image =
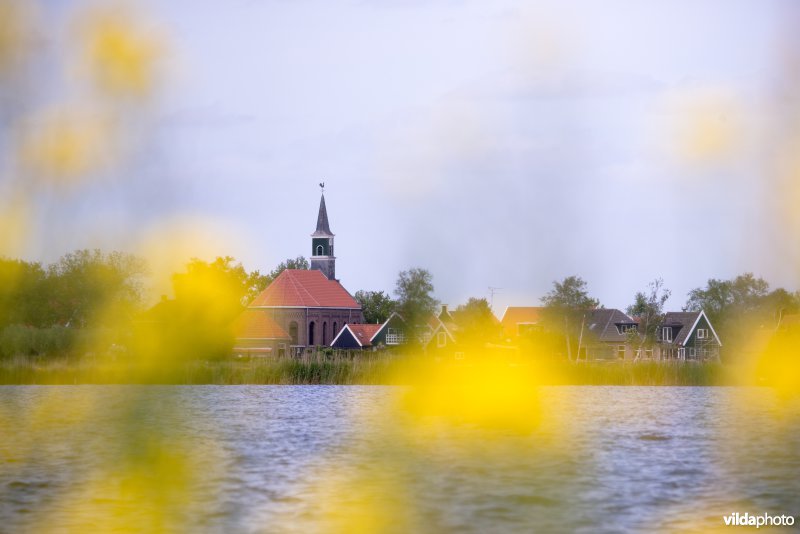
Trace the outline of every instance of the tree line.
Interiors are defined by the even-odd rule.
[[[150,273],[144,260],[128,253],[79,250],[66,254],[50,265],[0,257],[0,356],[68,353],[76,347],[134,347],[143,339],[142,350],[168,346],[173,354],[206,356],[225,353],[232,343],[229,325],[239,313],[285,269],[309,269],[309,261],[303,256],[286,259],[269,272],[249,271],[232,256],[220,256],[211,261],[193,259],[171,277],[173,296],[150,306],[146,301],[146,288]],[[705,286],[690,290],[683,311],[704,310],[726,345],[736,347],[754,327],[774,326],[782,315],[800,312],[800,292],[792,293],[782,288],[772,289],[764,279],[745,273],[729,280],[710,279]],[[410,339],[415,340],[439,304],[434,295],[433,275],[426,269],[417,267],[399,272],[392,295],[382,291],[358,290],[354,295],[368,323],[382,323],[395,311],[404,317]],[[576,345],[585,312],[602,306],[599,300],[589,295],[587,282],[575,274],[554,282],[551,290],[542,299],[544,323],[566,341],[567,350]],[[635,294],[625,311],[639,320],[639,344],[652,345],[665,312],[664,306],[671,293],[659,278]],[[461,340],[470,343],[501,342],[501,331],[486,298],[472,297],[453,311]]]

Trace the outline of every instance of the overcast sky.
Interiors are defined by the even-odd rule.
[[[199,221],[196,230],[212,226],[219,254],[232,254],[250,269],[268,270],[287,257],[309,254],[319,200],[319,182],[324,181],[331,227],[336,235],[337,273],[346,289],[392,290],[399,271],[417,265],[433,272],[437,298],[454,306],[471,296],[488,297],[488,286],[499,287],[493,303],[498,316],[507,305],[537,305],[556,279],[580,274],[604,306],[624,308],[649,281],[660,276],[674,293],[667,307],[680,309],[690,288],[749,270],[791,290],[799,287],[798,238],[776,197],[773,150],[796,132],[796,85],[788,52],[800,49],[792,38],[800,24],[786,2],[760,1],[578,2],[456,1],[244,1],[152,1],[143,10],[167,34],[173,67],[153,115],[146,155],[132,164],[133,185],[105,184],[68,200],[69,220],[50,219],[55,245],[37,252],[43,258],[93,244],[119,248],[144,228],[167,217]],[[97,212],[108,216],[102,229],[97,229]],[[93,207],[75,215],[74,206]]]

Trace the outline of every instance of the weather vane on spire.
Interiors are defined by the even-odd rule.
[[[326,183],[322,182],[320,184],[319,182],[320,189],[321,187],[321,191],[324,195],[324,190],[325,184]]]

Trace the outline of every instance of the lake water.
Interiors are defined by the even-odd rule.
[[[733,512],[800,516],[800,404],[795,400],[781,400],[769,389],[674,387],[551,387],[541,389],[542,421],[533,432],[432,421],[419,425],[395,406],[402,388],[337,386],[9,386],[0,388],[0,532],[144,530],[230,532],[408,531],[435,532],[636,532],[724,528],[722,516]]]

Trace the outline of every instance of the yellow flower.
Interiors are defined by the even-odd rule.
[[[91,77],[101,90],[116,96],[146,96],[153,88],[157,72],[157,63],[163,52],[160,40],[137,23],[134,18],[123,13],[115,12],[91,13],[80,27],[83,41],[83,59]]]
[[[69,108],[59,108],[48,110],[26,122],[22,129],[20,152],[20,158],[25,168],[39,178],[62,184],[74,183],[85,178],[87,174],[97,170],[104,164],[109,156],[111,132],[107,122],[95,114]]]

